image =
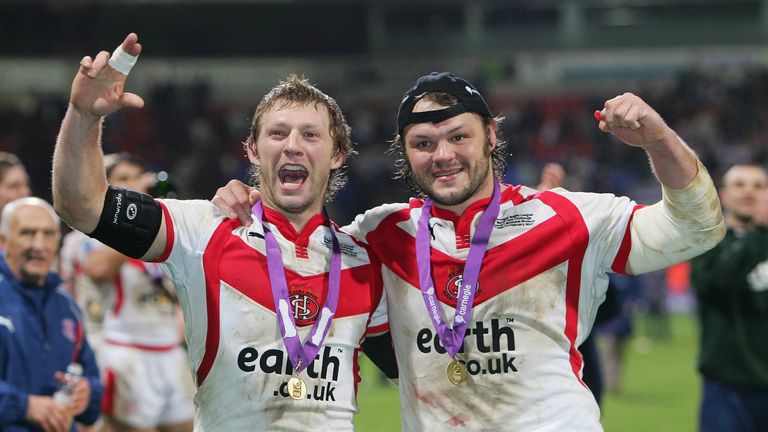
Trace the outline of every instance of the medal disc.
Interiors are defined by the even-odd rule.
[[[457,385],[462,383],[467,380],[468,373],[465,365],[458,360],[454,359],[448,366],[447,371],[447,376],[449,380],[452,384]]]
[[[307,387],[304,381],[295,376],[290,378],[287,385],[288,387],[288,392],[291,398],[295,400],[300,400],[305,398],[307,391]]]

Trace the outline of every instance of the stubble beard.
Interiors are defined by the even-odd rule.
[[[425,194],[436,203],[443,206],[453,206],[461,204],[470,199],[483,185],[490,173],[490,159],[484,158],[475,169],[470,169],[468,165],[464,163],[461,164],[462,169],[467,175],[469,180],[466,186],[459,191],[441,194],[434,189],[428,179],[432,175],[413,172],[413,178],[414,182],[421,192]]]

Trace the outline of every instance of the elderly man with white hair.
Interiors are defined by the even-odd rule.
[[[102,389],[93,352],[83,336],[81,313],[70,297],[58,288],[62,280],[50,270],[57,253],[61,235],[59,219],[50,204],[39,198],[29,197],[15,200],[5,205],[0,218],[0,239],[5,246],[6,256],[0,260],[0,428],[4,431],[75,431],[75,423],[92,424],[98,419]],[[52,396],[63,380],[64,373],[73,362],[82,366],[83,378],[77,381],[68,406],[57,404]]]

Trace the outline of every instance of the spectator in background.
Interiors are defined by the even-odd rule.
[[[26,170],[20,159],[16,155],[6,152],[0,152],[0,214],[6,204],[16,199],[29,196],[31,192],[29,185],[29,178]],[[0,251],[4,250],[4,244],[0,240]]]
[[[698,365],[703,378],[703,390],[699,418],[699,431],[704,432],[755,432],[768,430],[768,175],[762,167],[755,165],[734,165],[723,177],[720,194],[728,229],[725,238],[717,247],[692,261],[692,281],[698,302],[701,331],[700,351]]]
[[[59,432],[73,430],[72,419],[85,424],[93,424],[98,417],[102,391],[94,355],[88,343],[83,337],[80,312],[70,297],[58,290],[61,280],[58,275],[48,272],[57,253],[60,237],[60,222],[52,207],[40,198],[23,198],[8,203],[3,210],[0,225],[0,235],[6,245],[6,258],[0,261],[0,366],[0,429],[7,432],[36,431],[41,429]],[[77,382],[70,406],[58,406],[51,397],[60,385],[63,373],[72,362],[83,365],[84,377]]]
[[[0,212],[6,204],[16,199],[29,196],[32,193],[29,185],[29,178],[26,170],[20,159],[15,154],[4,152],[0,152]]]

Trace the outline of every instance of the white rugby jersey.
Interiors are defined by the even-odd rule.
[[[366,241],[382,261],[384,282],[389,306],[389,322],[398,361],[402,419],[404,431],[601,431],[598,405],[581,379],[582,359],[577,347],[587,337],[606,291],[609,271],[624,271],[630,247],[629,223],[636,206],[631,200],[607,194],[574,193],[559,189],[543,192],[519,186],[503,189],[500,209],[481,268],[478,287],[464,345],[458,357],[468,365],[469,378],[458,386],[450,383],[445,372],[451,359],[442,347],[427,312],[419,287],[414,242],[423,201],[414,199],[408,204],[383,205],[360,216],[346,231]],[[489,202],[489,198],[472,204],[461,216],[433,207],[430,222],[432,275],[446,322],[452,323],[462,273],[479,215]]]
[[[174,299],[174,289],[167,280],[159,264],[153,263],[146,263],[136,259],[129,259],[121,267],[119,272],[112,284],[114,296],[113,301],[105,316],[103,328],[103,335],[106,343],[122,345],[151,350],[168,350],[180,345],[181,338]],[[106,246],[96,241],[97,245],[94,249]]]
[[[95,282],[83,272],[84,263],[91,252],[108,246],[78,231],[74,231],[66,236],[62,248],[62,271],[73,290],[77,303],[85,313],[87,334],[90,342],[95,341],[94,347],[98,348],[104,342],[153,350],[165,350],[180,346],[179,324],[176,317],[176,307],[173,300],[173,291],[159,264],[130,259],[123,265],[114,280]]]
[[[293,373],[278,327],[268,273],[262,225],[241,226],[238,220],[227,220],[222,213],[207,201],[161,200],[167,221],[168,247],[160,260],[176,286],[185,318],[190,361],[197,387],[195,431],[353,431],[353,416],[357,411],[356,390],[359,379],[357,358],[361,342],[367,334],[381,333],[387,329],[380,264],[348,234],[337,232],[341,248],[342,269],[338,308],[324,344],[314,362],[299,375],[308,386],[307,398],[297,401],[288,397],[287,384]],[[303,342],[326,297],[331,249],[330,234],[320,214],[312,218],[301,232],[297,232],[281,214],[265,207],[265,217],[280,247],[293,312]]]
[[[110,283],[96,283],[83,273],[83,264],[92,247],[92,241],[88,236],[77,230],[74,230],[64,236],[60,254],[60,273],[76,301],[84,316],[85,333],[89,343],[97,353],[103,339],[102,331],[104,318],[107,308],[111,305],[114,294]]]

